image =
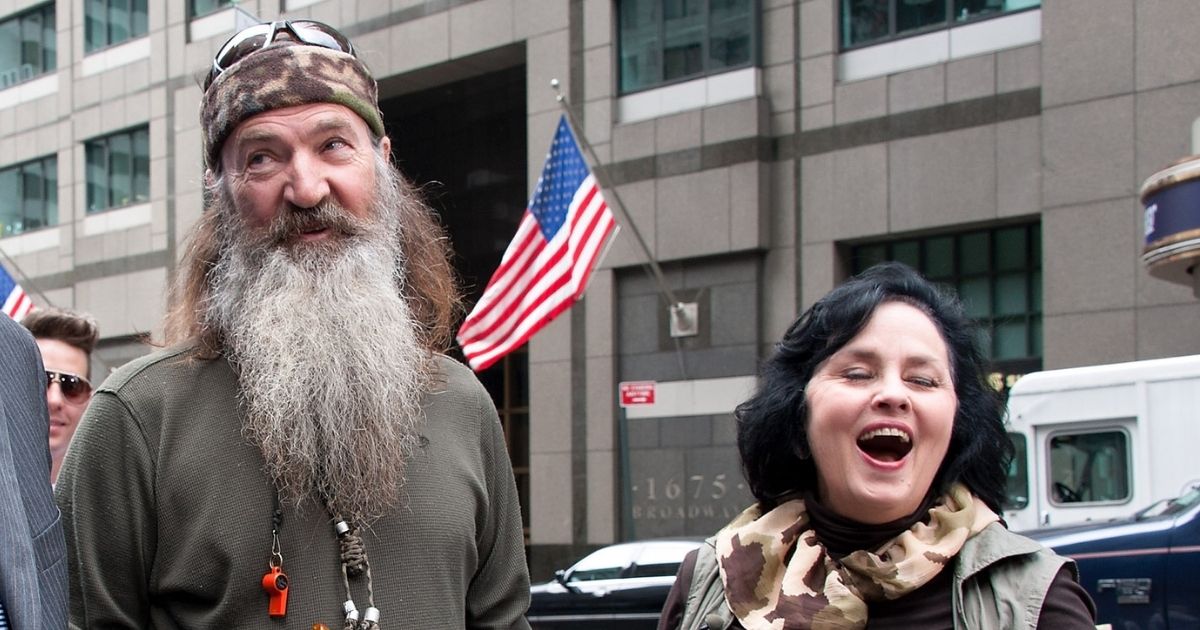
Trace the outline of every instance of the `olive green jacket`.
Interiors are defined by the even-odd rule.
[[[977,535],[969,539],[956,557],[952,587],[955,630],[1036,629],[1045,597],[1053,580],[1065,563],[1075,572],[1073,561],[1055,554],[1038,543],[1008,530],[1000,523],[994,523]],[[726,630],[735,619],[726,602],[717,564],[714,536],[700,547],[680,630]]]

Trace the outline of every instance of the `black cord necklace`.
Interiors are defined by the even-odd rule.
[[[262,587],[267,593],[269,597],[268,613],[270,617],[282,617],[286,616],[289,580],[282,568],[283,560],[279,538],[279,532],[282,522],[282,512],[277,494],[273,493],[272,534],[272,545],[270,558],[268,562],[268,570],[261,580]]]

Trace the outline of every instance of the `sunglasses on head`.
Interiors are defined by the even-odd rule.
[[[235,34],[222,46],[214,57],[212,67],[204,85],[205,92],[220,74],[249,55],[273,44],[281,32],[285,32],[294,41],[302,44],[322,47],[356,56],[354,48],[348,39],[334,28],[321,22],[306,20],[278,21],[250,26]]]
[[[81,376],[64,372],[45,370],[48,379],[47,384],[47,390],[54,382],[58,382],[64,398],[68,403],[77,404],[85,402],[89,399],[92,387],[89,381]]]

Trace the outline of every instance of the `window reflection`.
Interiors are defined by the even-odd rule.
[[[58,224],[57,198],[57,160],[54,155],[0,170],[0,237],[15,235],[27,231]]]
[[[4,89],[53,71],[56,66],[55,12],[53,3],[48,3],[0,22],[0,89]]]
[[[88,206],[88,213],[149,201],[149,133],[147,128],[143,128],[121,132],[87,142],[85,146]]]
[[[701,76],[751,64],[754,56],[756,2],[752,0],[619,0],[618,7],[619,86],[622,93]]]
[[[1007,13],[1040,7],[1041,0],[840,0],[841,43],[843,48],[850,48],[952,26],[976,20],[1000,16]]]
[[[1036,223],[918,238],[908,238],[854,245],[850,252],[852,273],[858,273],[879,262],[892,259],[910,265],[938,284],[957,293],[964,305],[967,315],[978,323],[984,335],[982,344],[992,361],[1037,360],[1042,353],[1042,302],[1040,228]]]

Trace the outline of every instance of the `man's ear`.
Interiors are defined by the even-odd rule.
[[[390,161],[391,157],[390,148],[391,150],[391,144],[389,136],[382,136],[379,142],[379,145],[382,156]]]

